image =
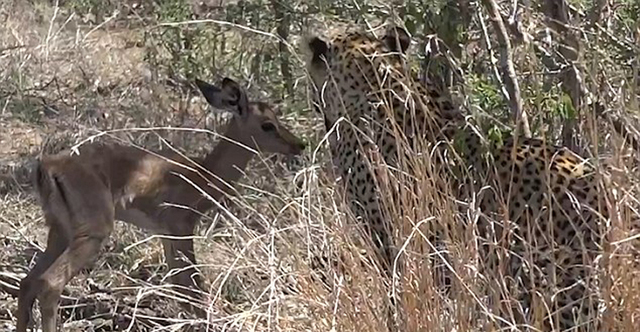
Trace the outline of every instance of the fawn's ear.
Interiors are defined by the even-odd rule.
[[[406,30],[400,27],[393,27],[387,31],[386,35],[382,39],[383,41],[390,50],[404,54],[410,45],[411,40],[409,35]]]
[[[233,112],[237,115],[244,116],[248,113],[248,99],[244,90],[233,80],[225,77],[222,82],[222,87],[220,88],[203,81],[196,79],[196,84],[209,104],[215,108],[222,109]]]

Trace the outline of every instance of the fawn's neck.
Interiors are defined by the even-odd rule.
[[[218,199],[222,192],[231,193],[235,184],[244,173],[246,167],[254,155],[252,151],[248,150],[247,146],[251,147],[253,144],[247,142],[246,135],[242,135],[242,130],[234,117],[229,124],[225,133],[216,146],[204,159],[202,166],[215,175],[211,180],[214,187],[219,189],[214,194],[214,199]]]

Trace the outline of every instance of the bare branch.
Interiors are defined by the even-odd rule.
[[[500,56],[500,66],[503,82],[507,90],[509,97],[509,104],[516,123],[516,134],[521,128],[525,137],[531,137],[531,133],[528,122],[527,116],[523,109],[519,86],[517,80],[511,56],[512,48],[504,23],[500,14],[498,6],[494,0],[483,0],[482,2],[489,13],[489,17],[497,37],[499,45],[498,49]]]

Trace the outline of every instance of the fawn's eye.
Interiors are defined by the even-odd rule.
[[[266,132],[271,132],[276,130],[276,128],[274,124],[269,122],[266,122],[261,125],[262,130]]]

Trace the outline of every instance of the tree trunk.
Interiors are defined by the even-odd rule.
[[[577,138],[577,120],[580,116],[583,107],[582,102],[585,89],[577,65],[580,49],[579,40],[575,32],[569,28],[569,17],[568,6],[566,0],[545,0],[545,13],[548,18],[548,25],[560,35],[561,44],[559,48],[559,52],[564,58],[568,65],[561,74],[562,86],[563,91],[569,95],[575,110],[575,117],[567,118],[563,124],[562,135],[563,144],[575,152],[579,152],[580,148]]]
[[[277,23],[277,34],[280,38],[279,47],[279,52],[281,71],[286,93],[292,100],[294,96],[293,85],[293,81],[290,66],[290,54],[286,42],[289,36],[291,21],[291,16],[290,12],[286,7],[283,0],[271,0],[272,5]]]

